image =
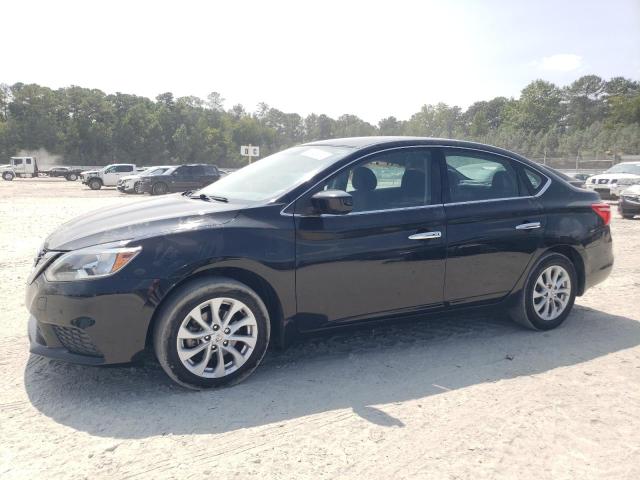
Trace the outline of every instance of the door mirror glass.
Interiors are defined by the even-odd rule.
[[[317,193],[311,197],[311,203],[317,213],[322,214],[328,214],[343,215],[352,211],[353,207],[353,197],[347,192],[340,190],[325,190]]]

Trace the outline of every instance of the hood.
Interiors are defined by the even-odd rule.
[[[134,174],[136,175],[131,175],[122,177],[118,180],[122,181],[127,181],[129,180],[136,179],[142,176],[141,174]]]
[[[95,174],[99,172],[101,170],[88,170],[87,171],[83,171],[82,170],[81,175]]]
[[[127,240],[138,239],[189,230],[214,227],[231,221],[242,206],[212,201],[205,201],[175,194],[138,202],[128,203],[121,206],[109,207],[85,214],[61,226],[46,239],[44,248],[48,250],[73,250],[99,244]]]
[[[640,185],[634,185],[625,189],[622,193],[622,194],[633,195],[640,195]]]

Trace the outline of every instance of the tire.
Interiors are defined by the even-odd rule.
[[[154,195],[162,195],[167,193],[168,191],[168,187],[165,183],[161,182],[160,182],[153,185],[151,190],[151,194]]]
[[[78,177],[77,178],[77,174],[73,173],[71,173],[66,176],[66,180],[71,181],[76,181]]]
[[[566,256],[552,252],[542,256],[528,276],[522,293],[517,305],[510,313],[513,320],[528,328],[536,330],[550,330],[562,324],[570,313],[574,303],[578,284],[576,271],[572,262]],[[561,288],[554,287],[547,289],[548,285],[554,285],[549,275],[553,275],[553,271],[557,273],[558,284]],[[545,309],[546,303],[550,304],[550,310]],[[545,281],[550,282],[545,286],[541,284]],[[543,272],[547,273],[543,278]]]
[[[101,189],[102,185],[102,182],[98,179],[90,179],[88,183],[90,189],[93,190],[97,190]]]
[[[143,194],[141,182],[137,182],[134,184],[134,188],[133,192],[136,194]]]
[[[11,172],[4,172],[2,176],[2,178],[6,181],[12,181],[15,177],[15,175]]]
[[[223,277],[196,279],[180,287],[161,305],[153,332],[153,340],[156,357],[164,370],[171,379],[182,386],[193,389],[212,388],[237,384],[249,376],[258,366],[266,353],[270,337],[270,319],[265,304],[254,291],[242,283]],[[221,319],[218,325],[212,321],[210,301],[213,301]],[[225,342],[224,338],[231,338],[235,333],[251,341]],[[204,323],[197,323],[193,318],[194,312],[199,312]],[[236,313],[227,321],[228,309],[235,307]],[[226,325],[233,327],[241,322],[249,326],[239,326],[234,333]],[[190,356],[190,349],[197,352]],[[178,353],[179,344],[182,353]]]
[[[635,215],[633,214],[622,214],[622,217],[625,219],[633,219]]]

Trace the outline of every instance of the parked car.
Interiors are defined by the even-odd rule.
[[[113,187],[117,186],[119,178],[130,175],[137,170],[135,164],[110,164],[101,169],[82,172],[80,176],[82,183],[87,185],[91,190],[99,190],[104,186],[109,187]]]
[[[622,162],[610,168],[603,173],[589,177],[586,183],[586,187],[599,193],[602,198],[617,198],[618,191],[612,189],[614,188],[620,180],[635,179],[640,180],[640,162]]]
[[[69,181],[76,181],[78,178],[81,171],[79,168],[61,166],[59,167],[53,167],[47,171],[41,172],[50,177],[63,177]]]
[[[631,219],[635,216],[640,214],[640,184],[636,184],[624,190],[621,194],[618,206],[619,212],[624,219]]]
[[[141,178],[141,191],[153,195],[160,195],[173,192],[182,192],[190,190],[199,189],[216,181],[221,177],[217,167],[213,165],[199,164],[190,164],[188,165],[183,165],[159,175],[147,176]]]
[[[572,172],[565,172],[553,169],[556,173],[564,179],[568,183],[577,188],[585,188],[585,181],[589,176],[588,174],[584,174]],[[551,169],[551,166],[546,168]]]
[[[596,193],[572,187],[555,172],[511,152],[481,144],[451,140],[398,137],[365,137],[320,141],[291,148],[244,167],[201,190],[113,207],[71,221],[50,235],[39,252],[26,291],[32,353],[93,365],[130,362],[151,345],[165,372],[179,384],[197,388],[238,383],[259,365],[270,342],[284,346],[298,333],[313,332],[367,320],[383,321],[405,316],[436,314],[465,307],[500,306],[516,321],[535,330],[550,330],[561,324],[570,313],[575,299],[608,276],[613,264],[609,206]]]
[[[139,194],[143,193],[141,189],[141,177],[146,176],[160,175],[175,167],[167,166],[156,166],[148,168],[143,171],[136,174],[123,177],[118,180],[117,189],[124,193],[132,193]]]
[[[640,176],[636,177],[632,177],[620,178],[616,183],[611,185],[610,192],[613,197],[620,197],[623,191],[627,190],[631,186],[640,184]]]

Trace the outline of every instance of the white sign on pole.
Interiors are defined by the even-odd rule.
[[[248,145],[250,146],[241,146],[241,156],[258,157],[259,155],[259,148],[258,146],[254,146]]]

